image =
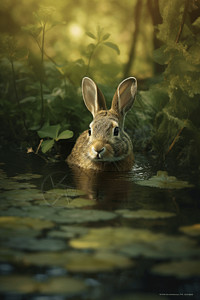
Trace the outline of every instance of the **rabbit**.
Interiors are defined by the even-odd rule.
[[[131,170],[134,163],[133,146],[130,138],[124,130],[124,122],[126,114],[132,107],[137,90],[137,81],[135,77],[130,77],[122,81],[119,85],[114,95],[110,110],[107,109],[105,99],[102,93],[93,80],[88,77],[84,77],[82,81],[82,92],[84,101],[87,108],[93,116],[93,121],[89,124],[89,129],[85,131],[80,135],[75,144],[70,155],[67,158],[67,163],[71,166],[75,165],[85,169],[92,169],[98,171],[127,171]]]

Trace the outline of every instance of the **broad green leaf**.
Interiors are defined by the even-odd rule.
[[[92,253],[86,253],[71,251],[65,252],[53,252],[55,253],[48,252],[32,254],[28,254],[23,257],[23,261],[25,261],[25,263],[32,264],[39,266],[51,266],[53,262],[57,266],[61,266],[72,272],[82,272],[86,273],[91,272],[106,271],[110,271],[116,268],[127,268],[133,266],[133,262],[128,258],[120,254],[112,253],[114,252],[99,251]]]
[[[170,53],[168,52],[166,52],[166,46],[162,46],[162,47],[157,49],[153,51],[153,57],[154,61],[161,65],[167,64],[170,58]]]
[[[73,132],[69,130],[64,130],[66,131],[61,132],[56,139],[56,141],[60,140],[61,139],[68,139],[72,137],[73,137]]]
[[[107,40],[110,36],[110,34],[108,33],[106,34],[102,37],[102,41],[103,41]]]
[[[21,100],[20,101],[21,104],[27,103],[31,102],[31,103],[36,101],[38,99],[34,96],[30,96],[25,98],[24,98]]]
[[[112,49],[116,51],[119,56],[120,52],[119,47],[115,44],[111,42],[104,42],[103,44]]]
[[[60,124],[56,124],[58,125],[52,125],[43,127],[41,130],[37,131],[37,132],[41,139],[42,138],[48,137],[51,138],[56,139],[58,135],[59,131],[61,127]]]
[[[116,210],[115,212],[120,214],[125,218],[133,218],[150,219],[159,219],[168,218],[176,216],[176,214],[171,212],[148,210],[142,209],[138,210],[134,210],[123,209],[119,210]]]
[[[53,278],[48,278],[47,280],[39,282],[38,280],[34,279],[34,277],[21,275],[10,275],[0,276],[1,285],[0,290],[2,292],[15,293],[26,294],[26,295],[31,293],[54,294],[58,295],[56,298],[60,298],[59,295],[68,294],[77,294],[85,292],[88,288],[84,281],[80,279],[74,278],[68,276],[66,277],[60,276]],[[27,295],[26,298],[30,298]],[[49,298],[48,296],[44,298]]]
[[[190,188],[194,186],[186,181],[183,181],[179,180],[174,176],[168,176],[168,173],[165,171],[158,171],[156,176],[154,176],[147,180],[141,180],[134,182],[137,184],[144,186],[154,187],[168,189],[177,189]]]
[[[24,236],[20,237],[12,236],[13,237],[9,240],[6,240],[2,242],[3,245],[7,247],[10,247],[23,250],[38,251],[60,251],[65,249],[67,245],[67,243],[65,241],[57,239],[43,238],[38,239],[34,237],[30,237]]]
[[[114,251],[118,253],[122,253],[128,256],[133,257],[143,256],[148,257],[160,259],[175,258],[180,258],[191,257],[195,255],[199,255],[199,247],[197,247],[196,242],[186,237],[181,237],[166,235],[162,233],[154,233],[149,230],[145,229],[134,229],[126,227],[105,227],[101,228],[90,229],[87,234],[78,238],[71,239],[69,243],[73,248],[80,249],[95,249],[107,251]]]
[[[41,229],[54,227],[54,223],[48,220],[40,220],[38,219],[36,223],[33,218],[25,217],[21,217],[7,216],[3,216],[1,217],[0,218],[0,227],[3,228],[16,230],[21,229],[28,229],[28,228],[32,229],[41,230]]]
[[[178,229],[182,232],[190,236],[200,236],[200,224],[193,224],[195,225],[186,226],[182,226]]]
[[[51,140],[47,140],[42,142],[41,149],[42,147],[42,152],[45,153],[50,150],[53,146],[54,144],[54,140],[53,139]]]
[[[92,33],[87,31],[86,34],[87,35],[91,38],[94,39],[96,39],[96,36]]]
[[[178,278],[184,279],[189,277],[193,277],[200,276],[200,260],[187,260],[185,261],[174,261],[160,264],[156,265],[152,268],[152,271],[153,273],[165,276],[174,276]]]
[[[10,178],[12,178],[20,181],[21,180],[28,180],[37,179],[42,177],[42,175],[38,174],[27,173],[23,174],[18,174],[13,177]]]

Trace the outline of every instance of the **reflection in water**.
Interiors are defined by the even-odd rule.
[[[195,268],[199,260],[199,249],[197,245],[199,234],[199,188],[176,190],[138,186],[135,181],[150,179],[160,168],[155,163],[151,164],[140,156],[131,172],[101,172],[87,171],[76,168],[72,169],[63,164],[43,165],[18,160],[19,166],[13,167],[12,160],[6,166],[10,166],[9,172],[2,171],[1,220],[1,254],[3,262],[7,263],[9,276],[1,276],[5,294],[18,291],[23,293],[25,286],[28,292],[40,293],[48,291],[51,296],[56,292],[56,298],[65,293],[69,299],[75,299],[76,295],[70,298],[71,287],[74,286],[74,293],[78,291],[77,283],[84,289],[86,280],[90,279],[92,283],[89,287],[93,288],[93,293],[81,294],[79,299],[114,299],[118,293],[124,294],[145,291],[156,294],[163,292],[162,286],[168,291],[172,292],[171,283],[173,283],[175,292],[184,290],[196,294],[199,290],[199,283],[196,287],[187,285],[193,282],[193,276],[199,276]],[[182,267],[189,279],[185,281],[173,281],[183,274]],[[29,180],[37,185],[27,186],[25,180]],[[5,268],[6,264],[0,264],[0,275]],[[22,166],[25,173],[15,176],[18,172]],[[182,178],[171,169],[169,174]],[[74,282],[70,280],[80,278],[83,282]],[[98,289],[94,286],[93,282],[99,282]],[[139,299],[144,297],[131,296],[131,299]],[[43,193],[35,187],[41,187]],[[193,183],[189,177],[185,179]],[[41,280],[46,275],[47,280]],[[166,281],[164,274],[168,276]],[[33,281],[37,276],[37,282]]]

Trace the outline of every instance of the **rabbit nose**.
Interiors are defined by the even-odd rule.
[[[104,146],[103,148],[102,148],[98,150],[94,150],[99,154],[105,150]]]
[[[100,147],[96,146],[95,148],[93,145],[92,150],[98,159],[100,159],[102,154],[105,152],[105,147]]]

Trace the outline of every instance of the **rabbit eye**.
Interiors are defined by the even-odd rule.
[[[88,135],[91,136],[91,128],[89,128],[88,131]]]
[[[118,136],[119,134],[119,127],[115,127],[114,130],[114,136]]]

